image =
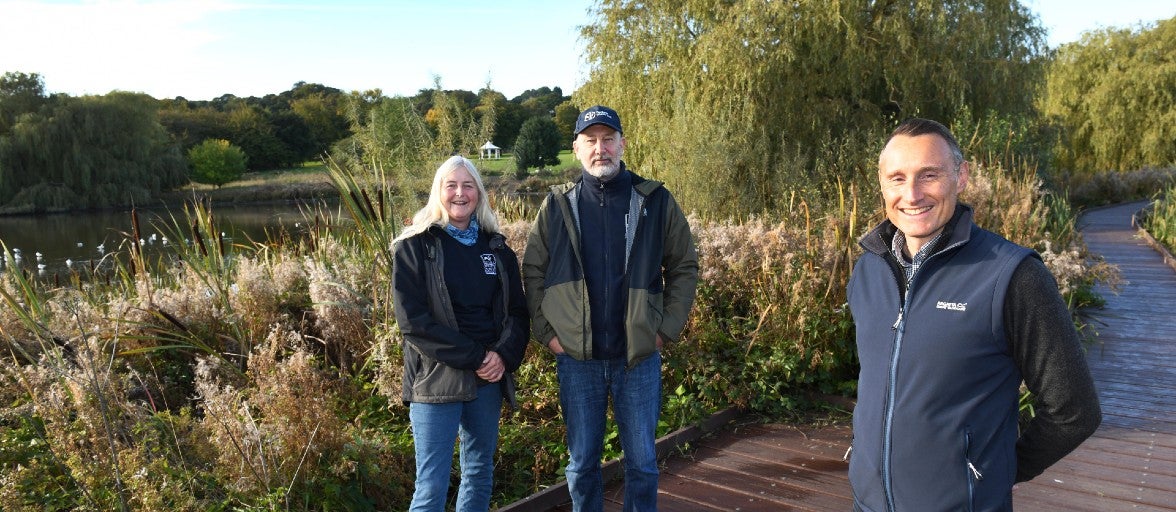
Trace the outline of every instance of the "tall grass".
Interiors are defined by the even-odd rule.
[[[1152,207],[1144,219],[1143,226],[1153,238],[1163,245],[1171,252],[1176,252],[1176,184],[1169,187],[1157,196]]]
[[[195,204],[165,227],[171,240],[190,239],[164,267],[131,258],[116,258],[113,276],[55,287],[6,271],[0,279],[0,508],[4,510],[396,510],[405,508],[412,490],[413,458],[406,408],[400,403],[401,339],[391,311],[388,244],[411,207],[380,196],[387,187],[376,172],[360,180],[334,168],[330,176],[342,199],[339,212],[308,211],[309,239],[274,235],[270,240],[231,243],[220,238],[214,210]],[[855,240],[881,218],[875,183],[845,180],[814,191],[798,188],[780,201],[788,207],[741,219],[690,217],[702,263],[699,297],[681,341],[666,348],[663,433],[688,425],[721,407],[736,406],[780,418],[793,413],[815,392],[853,394],[855,371],[852,322],[845,307],[844,286],[859,250]],[[1031,169],[979,165],[965,200],[975,206],[980,223],[1041,252],[1069,298],[1112,274],[1085,253],[1067,201],[1042,191]],[[493,503],[498,507],[557,482],[567,457],[552,359],[533,347],[519,371],[521,409],[504,416]],[[521,254],[534,210],[528,203],[492,196],[511,247]],[[620,453],[614,436],[605,453]]]

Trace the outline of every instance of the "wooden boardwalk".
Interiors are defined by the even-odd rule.
[[[1119,267],[1125,282],[1117,295],[1100,288],[1107,305],[1094,313],[1092,321],[1100,339],[1087,353],[1098,390],[1104,416],[1102,426],[1087,442],[1042,475],[1013,489],[1016,510],[1039,511],[1176,511],[1176,273],[1137,234],[1130,216],[1146,203],[1137,203],[1089,211],[1080,225],[1090,250]],[[847,511],[853,509],[844,456],[852,435],[849,426],[799,427],[788,425],[747,425],[733,422],[712,435],[693,441],[690,452],[667,458],[659,482],[659,511]],[[529,499],[503,508],[513,511],[569,511],[565,487],[546,490],[542,499]],[[621,511],[623,481],[617,480],[606,488],[606,511]]]

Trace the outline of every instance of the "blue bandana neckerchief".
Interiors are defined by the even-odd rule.
[[[465,230],[460,230],[451,225],[445,226],[446,232],[463,245],[468,246],[472,246],[477,240],[480,227],[476,215],[471,215],[469,225]]]

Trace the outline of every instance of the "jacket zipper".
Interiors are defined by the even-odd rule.
[[[905,311],[911,295],[911,290],[908,284],[902,305],[893,328],[895,332],[894,342],[888,375],[888,384],[883,427],[882,480],[884,493],[888,512],[896,511],[893,494],[891,464],[892,440],[892,431],[896,398],[897,366],[900,358],[905,327],[903,320]]]
[[[968,511],[973,510],[975,506],[975,487],[976,483],[983,479],[983,475],[976,467],[973,463],[971,456],[971,431],[965,431],[965,448],[966,476],[968,492]]]
[[[608,246],[611,238],[611,225],[606,204],[606,198],[607,192],[604,181],[599,181],[599,205],[601,209],[601,214],[603,234],[602,241],[605,248],[603,252],[606,274],[611,265],[611,251]],[[613,299],[610,294],[611,288],[606,282],[603,288],[603,295],[601,303],[605,311],[609,311]],[[612,346],[612,340],[606,340],[605,346]],[[607,338],[610,336],[607,330],[601,336]],[[590,298],[586,300],[591,304]]]
[[[887,399],[884,412],[882,465],[881,469],[883,490],[888,512],[895,512],[896,508],[894,500],[892,474],[891,468],[892,460],[892,443],[894,411],[896,400],[897,366],[900,358],[905,327],[905,313],[910,304],[916,276],[932,261],[940,255],[963,244],[963,241],[948,245],[928,256],[907,282],[906,290],[903,295],[903,301],[892,329],[895,333],[894,347],[890,363],[888,378]]]

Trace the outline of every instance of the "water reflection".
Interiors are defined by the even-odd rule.
[[[127,211],[102,211],[62,214],[23,216],[0,216],[0,239],[10,251],[7,258],[0,258],[0,273],[18,268],[42,277],[58,276],[64,280],[73,272],[88,274],[94,268],[112,265],[112,253],[127,253],[133,228],[131,212]],[[219,206],[213,208],[212,212],[217,228],[228,243],[251,245],[249,241],[264,241],[280,232],[297,237],[305,234],[316,213],[324,212],[333,218],[338,218],[337,206],[323,203],[284,203],[282,204]],[[177,210],[138,210],[141,246],[148,260],[154,261],[169,254],[177,243],[191,243],[191,224],[182,208]]]

